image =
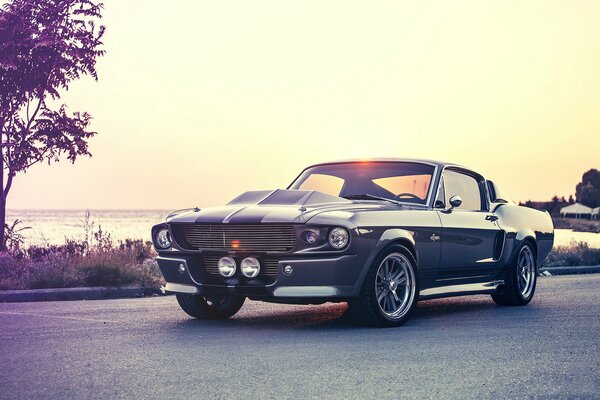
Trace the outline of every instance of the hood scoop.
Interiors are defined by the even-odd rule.
[[[326,205],[329,204],[352,204],[350,200],[317,191],[288,190],[280,189],[272,191],[249,191],[242,194],[231,201],[226,205],[256,205],[275,206],[280,205],[295,206],[306,209],[306,207]]]

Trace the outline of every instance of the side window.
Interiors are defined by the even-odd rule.
[[[446,204],[449,204],[450,197],[457,195],[462,198],[462,204],[459,208],[462,210],[482,210],[480,186],[476,179],[468,175],[447,169],[444,173],[445,195]]]

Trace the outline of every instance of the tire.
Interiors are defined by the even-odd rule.
[[[239,311],[245,301],[245,297],[239,296],[219,296],[207,297],[180,293],[176,293],[176,298],[182,310],[192,317],[199,319],[225,319],[231,317]]]
[[[414,309],[418,300],[419,286],[417,263],[411,252],[405,247],[398,244],[387,246],[376,258],[368,270],[359,297],[349,300],[349,308],[352,315],[357,322],[363,325],[379,327],[398,327],[407,321]]]
[[[531,243],[525,243],[520,247],[508,272],[506,278],[505,283],[499,287],[497,292],[491,295],[492,298],[496,304],[506,306],[520,306],[527,305],[533,297],[535,291],[537,279],[536,255]]]

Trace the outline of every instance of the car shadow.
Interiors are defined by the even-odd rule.
[[[353,319],[345,303],[327,303],[322,305],[310,306],[287,306],[275,307],[271,304],[266,304],[264,309],[258,304],[253,304],[251,310],[242,309],[236,316],[225,320],[198,320],[190,318],[179,319],[169,326],[175,330],[219,330],[225,328],[232,332],[239,329],[243,331],[287,331],[291,330],[322,331],[342,331],[362,329],[366,330],[379,329],[359,325]],[[417,327],[450,316],[481,311],[494,312],[501,309],[487,296],[467,296],[423,301],[419,302],[410,320],[406,323],[405,327]]]
[[[461,296],[438,299],[420,301],[417,306],[412,318],[416,319],[421,318],[427,318],[443,316],[449,316],[455,314],[472,313],[476,311],[495,309],[500,309],[488,295],[478,295],[476,296]]]
[[[200,327],[208,329],[216,328],[260,330],[268,330],[329,329],[342,328],[346,329],[355,325],[347,312],[347,307],[345,303],[333,304],[328,304],[316,306],[298,306],[297,311],[290,307],[274,311],[270,310],[262,311],[256,307],[250,312],[242,312],[231,318],[224,320],[205,320],[187,319],[178,321],[173,327],[177,328],[196,328]]]

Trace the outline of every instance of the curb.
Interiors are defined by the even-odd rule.
[[[104,299],[135,298],[162,295],[161,290],[156,288],[124,287],[80,287],[78,288],[64,288],[42,289],[18,290],[12,290],[0,291],[0,302],[28,302],[51,301],[74,300],[97,300]]]
[[[546,271],[552,275],[568,275],[585,274],[600,273],[600,264],[595,266],[574,266],[552,267],[543,267],[539,268],[539,273],[543,274]]]

